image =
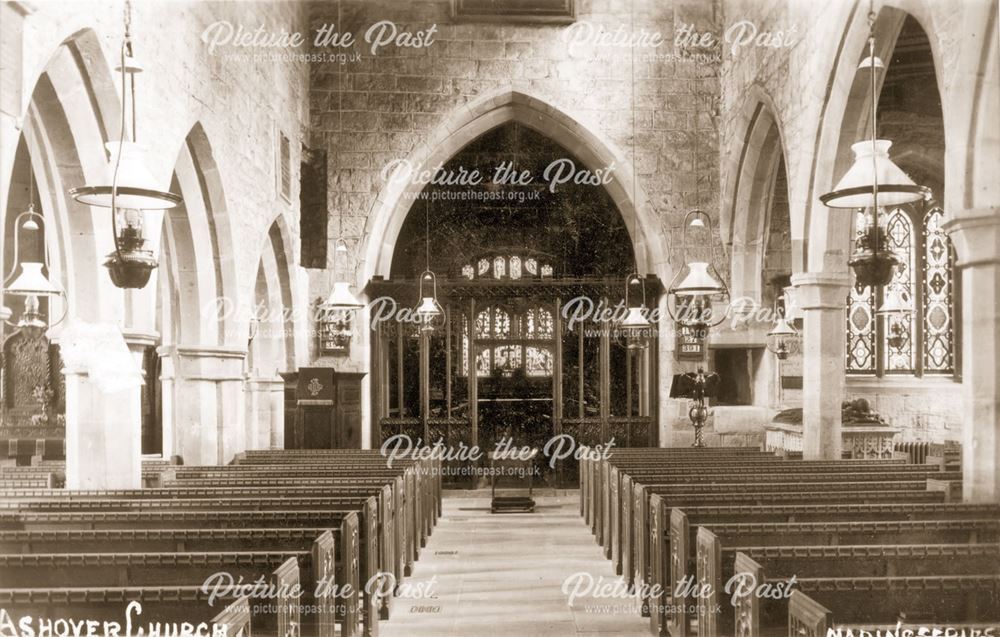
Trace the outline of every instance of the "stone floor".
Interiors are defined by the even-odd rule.
[[[568,592],[562,591],[565,579],[580,573],[570,584],[570,590],[578,582],[582,591],[592,582],[620,589],[615,583],[620,582],[579,514],[578,494],[536,497],[537,506],[534,514],[490,514],[488,499],[444,493],[443,514],[407,583],[412,586],[409,599],[397,597],[392,618],[379,624],[382,637],[506,636],[513,637],[580,635],[648,636],[648,621],[638,614],[636,598],[619,596],[597,598],[589,594],[579,596],[570,607]],[[430,599],[419,598],[427,589],[433,592]]]

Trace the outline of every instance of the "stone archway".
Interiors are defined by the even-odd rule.
[[[158,274],[159,296],[156,305],[161,337],[164,453],[182,456],[187,463],[219,464],[246,448],[242,403],[243,363],[246,354],[248,321],[236,280],[234,244],[225,191],[206,130],[196,122],[184,140],[173,170],[171,189],[182,195],[184,203],[170,210],[164,219],[161,266]]]
[[[388,276],[393,246],[416,194],[424,186],[402,176],[406,168],[417,174],[442,164],[470,142],[485,132],[507,122],[516,121],[537,130],[580,158],[588,168],[594,169],[616,165],[611,182],[605,186],[621,213],[632,240],[640,272],[654,273],[669,281],[668,247],[658,219],[642,188],[633,183],[631,164],[625,153],[599,134],[585,127],[554,105],[521,92],[506,89],[454,110],[428,138],[408,155],[405,163],[397,166],[396,178],[390,177],[377,198],[366,225],[358,280],[363,284],[375,275]]]

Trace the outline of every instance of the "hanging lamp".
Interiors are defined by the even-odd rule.
[[[766,333],[766,348],[774,354],[779,361],[786,360],[790,354],[798,350],[800,334],[791,322],[789,315],[789,308],[791,303],[787,297],[783,297],[784,310],[779,312],[777,301],[775,303],[774,313],[776,318],[773,327]]]
[[[424,202],[425,214],[425,270],[421,273],[418,284],[418,294],[420,301],[414,311],[419,323],[419,333],[427,335],[442,324],[444,317],[444,310],[437,298],[437,281],[436,276],[430,268],[429,259],[429,212],[426,198]]]
[[[32,201],[27,211],[23,212],[16,217],[13,225],[15,233],[14,239],[13,270],[4,280],[2,294],[24,297],[23,310],[17,322],[12,324],[10,320],[13,314],[12,310],[4,304],[0,304],[0,320],[22,331],[30,338],[38,338],[46,328],[60,323],[66,317],[66,308],[64,302],[64,311],[60,318],[49,324],[44,319],[40,309],[40,296],[52,299],[56,297],[66,297],[65,291],[46,276],[45,272],[50,271],[50,262],[47,244],[44,233],[46,228],[44,217],[34,210],[34,205]],[[21,235],[22,231],[43,233],[40,239],[42,247],[41,261],[20,261],[21,247]]]
[[[646,343],[646,337],[651,330],[652,325],[647,317],[646,300],[644,279],[637,270],[626,277],[624,300],[626,311],[625,317],[618,323],[618,327],[625,336],[628,349],[634,350],[643,349]],[[634,50],[630,59],[632,117],[631,121],[632,133],[632,199],[638,207],[637,190],[636,143],[636,106],[634,56]],[[633,306],[630,300],[630,290],[633,285],[639,285],[641,295],[639,304]],[[634,23],[634,2],[630,20]]]
[[[713,327],[719,325],[726,317],[726,312],[715,309],[729,303],[729,290],[716,270],[709,262],[693,261],[679,269],[672,280],[667,292],[667,311],[676,324],[688,327]],[[699,208],[691,211],[685,216],[683,236],[684,245],[688,246],[687,233],[688,227],[706,228],[711,238],[712,230],[711,218]]]
[[[855,156],[854,163],[832,191],[820,196],[821,201],[826,207],[844,209],[867,209],[871,211],[872,222],[861,230],[849,262],[859,283],[866,286],[882,286],[890,282],[899,259],[887,246],[885,233],[881,231],[879,220],[880,207],[902,205],[930,197],[931,192],[929,188],[915,184],[888,156],[892,141],[877,138],[877,110],[878,98],[876,72],[885,66],[876,55],[875,28],[876,15],[872,1],[868,17],[869,24],[868,55],[859,65],[859,69],[870,68],[871,120],[871,138],[853,144],[851,148]]]
[[[119,140],[104,144],[109,160],[101,179],[94,183],[71,189],[68,193],[80,203],[94,207],[111,209],[114,251],[108,254],[104,264],[108,269],[113,284],[118,288],[137,289],[147,286],[152,270],[158,266],[161,233],[164,211],[181,203],[182,197],[163,189],[148,169],[142,148],[137,143],[136,100],[135,76],[143,70],[133,57],[131,33],[131,3],[126,0],[124,12],[124,39],[120,51],[120,62],[117,68],[121,81],[121,108]],[[131,139],[126,138],[128,110],[131,110]]]

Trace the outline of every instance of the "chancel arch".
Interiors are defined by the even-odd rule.
[[[610,170],[605,187],[620,211],[634,248],[639,271],[656,274],[665,280],[669,279],[668,246],[659,220],[641,185],[634,182],[632,164],[627,154],[596,131],[583,125],[558,107],[538,97],[513,90],[506,89],[481,97],[449,114],[425,141],[412,150],[405,159],[393,165],[374,205],[366,226],[357,279],[363,283],[375,275],[388,276],[395,243],[412,203],[423,186],[410,176],[422,175],[445,163],[465,146],[492,128],[511,121],[519,122],[541,132],[576,155],[583,167],[592,170]]]
[[[636,270],[637,256],[622,214],[610,192],[599,185],[563,185],[551,191],[540,177],[550,163],[563,158],[582,163],[574,153],[530,125],[509,121],[488,130],[459,151],[441,167],[445,174],[464,168],[490,174],[503,162],[536,177],[531,183],[519,186],[488,183],[471,189],[478,195],[472,202],[451,195],[458,191],[446,185],[429,185],[419,192],[396,238],[388,278],[376,277],[365,290],[370,299],[391,299],[397,308],[411,309],[425,293],[419,289],[420,274],[427,268],[436,274],[436,290],[448,318],[429,335],[406,321],[382,320],[372,324],[372,396],[376,443],[400,432],[416,438],[475,444],[490,450],[502,438],[540,447],[554,434],[570,433],[579,441],[592,444],[614,438],[618,446],[645,446],[656,442],[655,397],[656,337],[643,349],[632,348],[608,323],[594,320],[599,304],[611,308],[623,302],[627,276]],[[658,278],[643,277],[647,307],[654,307],[661,290]],[[641,298],[641,287],[630,290],[632,303]]]

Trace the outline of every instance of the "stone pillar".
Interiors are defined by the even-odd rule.
[[[283,402],[284,398],[284,381],[280,378],[266,378],[260,377],[246,380],[247,406],[247,449],[260,449],[283,448],[284,416]]]
[[[173,386],[173,449],[171,454],[180,456],[185,464],[224,464],[229,462],[235,454],[246,450],[248,446],[245,424],[243,360],[246,354],[245,349],[216,346],[193,347],[178,346],[167,349],[176,362]]]
[[[66,488],[71,489],[137,489],[142,487],[141,474],[141,385],[112,393],[102,393],[91,380],[86,369],[74,367],[68,362],[63,371],[66,382]],[[124,335],[137,368],[141,369],[144,348],[154,342],[155,335],[133,334]]]
[[[970,502],[1000,502],[1000,372],[1000,253],[1000,207],[961,211],[942,226],[949,233],[956,248],[961,279],[963,419],[963,499]]]
[[[841,459],[841,404],[844,398],[846,342],[845,329],[847,296],[849,283],[849,276],[845,273],[800,273],[792,276],[803,315],[802,369],[803,377],[802,403],[803,411],[803,458],[807,460]]]
[[[157,353],[160,357],[160,379],[161,425],[162,437],[161,446],[163,458],[168,458],[176,454],[175,447],[175,403],[176,399],[175,376],[175,362],[171,352],[171,347],[157,347]]]

